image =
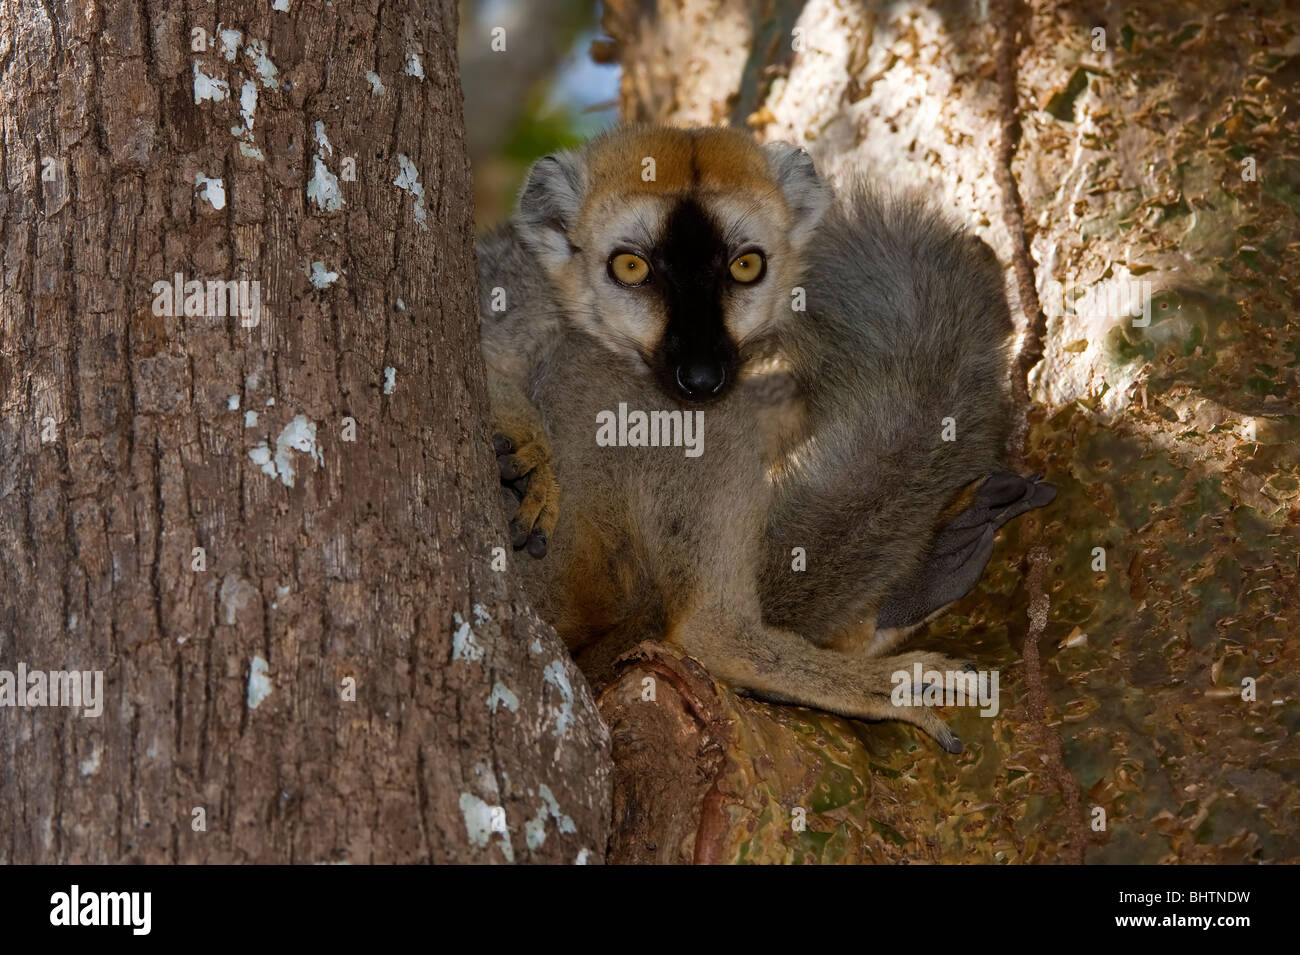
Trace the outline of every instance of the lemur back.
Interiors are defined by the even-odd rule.
[[[808,315],[783,327],[781,344],[807,402],[809,419],[805,436],[773,471],[778,494],[768,521],[768,544],[763,573],[764,608],[770,619],[784,626],[800,620],[803,634],[826,646],[847,630],[866,624],[894,585],[918,571],[941,512],[962,488],[996,471],[1005,443],[1009,419],[1007,349],[1012,329],[1000,267],[987,244],[955,227],[917,196],[885,194],[858,180],[839,193],[805,254]],[[807,553],[807,571],[791,574],[791,552],[799,546]]]

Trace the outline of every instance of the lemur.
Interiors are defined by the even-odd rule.
[[[759,145],[741,131],[629,126],[534,163],[511,220],[478,243],[481,321],[503,495],[528,594],[596,684],[608,677],[614,657],[645,638],[675,644],[740,693],[857,718],[903,720],[918,726],[955,754],[962,743],[931,708],[894,706],[891,676],[920,662],[925,669],[953,669],[954,661],[934,653],[891,654],[908,633],[974,587],[991,554],[995,532],[1008,520],[1055,497],[1052,485],[999,469],[1010,418],[1007,361],[1011,324],[1000,267],[990,248],[914,198],[887,196],[859,182],[834,195],[806,153],[788,144]],[[668,446],[607,446],[597,427],[620,407],[698,415],[704,443],[697,457]]]

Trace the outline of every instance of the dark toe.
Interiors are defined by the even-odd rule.
[[[532,557],[540,559],[546,555],[548,548],[548,541],[545,532],[541,531],[536,531],[527,539],[527,551]]]
[[[1036,483],[1030,496],[1030,506],[1034,508],[1043,507],[1051,503],[1057,495],[1057,489],[1053,484],[1041,481]]]
[[[1024,496],[1030,482],[1011,471],[1000,471],[990,476],[979,489],[977,496],[979,500],[993,507],[1003,507],[1016,501]]]

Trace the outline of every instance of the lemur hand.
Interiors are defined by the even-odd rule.
[[[515,550],[525,549],[534,559],[545,556],[558,519],[559,485],[550,463],[550,449],[543,434],[523,423],[514,427],[498,424],[493,440],[501,483],[512,490],[518,501],[518,507],[510,523],[511,544]]]

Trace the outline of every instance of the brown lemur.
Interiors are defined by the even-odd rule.
[[[908,633],[973,587],[991,555],[995,531],[1010,518],[1052,500],[1052,486],[998,468],[1010,418],[1006,353],[1012,329],[1000,268],[991,249],[913,198],[891,198],[857,182],[835,197],[804,152],[784,143],[761,147],[736,130],[623,127],[533,165],[511,221],[479,242],[482,347],[489,371],[496,448],[515,550],[527,551],[522,570],[531,599],[597,684],[618,654],[646,638],[676,644],[731,687],[762,699],[804,705],[855,718],[904,720],[919,726],[954,753],[962,744],[931,708],[893,705],[891,675],[914,666],[951,671],[955,662],[934,653],[890,654]]]

